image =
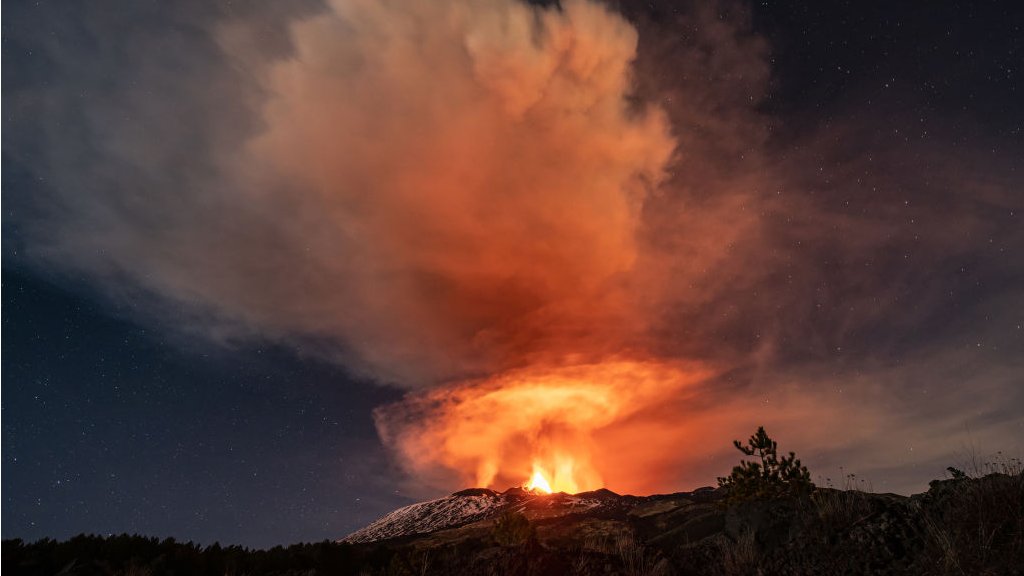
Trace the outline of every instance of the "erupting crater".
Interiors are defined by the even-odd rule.
[[[545,494],[551,494],[553,491],[549,483],[540,470],[535,469],[533,476],[530,479],[524,486],[525,489],[531,492]]]

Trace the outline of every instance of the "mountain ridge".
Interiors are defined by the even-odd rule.
[[[711,487],[700,488],[692,492],[682,492],[644,496],[621,495],[606,488],[572,494],[562,492],[550,493],[534,492],[518,487],[512,487],[502,492],[487,488],[467,488],[440,498],[412,504],[396,509],[363,528],[349,534],[339,541],[353,544],[377,542],[397,538],[431,533],[436,531],[460,527],[494,518],[508,510],[523,513],[530,521],[586,513],[625,511],[643,502],[683,497],[692,498],[715,492]]]
[[[502,492],[478,488],[466,489],[441,498],[400,508],[340,541],[369,562],[379,558],[415,574],[655,574],[660,575],[819,574],[842,575],[999,574],[1024,576],[1024,474],[1013,472],[932,481],[929,491],[909,496],[819,487],[809,494],[738,501],[729,498],[729,488],[701,488],[693,491],[644,496],[620,495],[605,489],[581,494],[538,494],[515,488]]]

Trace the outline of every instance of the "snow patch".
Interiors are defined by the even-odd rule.
[[[416,534],[428,533],[445,528],[458,526],[486,518],[509,503],[504,497],[495,493],[474,495],[457,494],[435,500],[410,505],[396,510],[365,527],[347,536],[341,541],[353,543],[369,542]]]

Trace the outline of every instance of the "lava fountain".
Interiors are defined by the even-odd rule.
[[[551,494],[553,491],[550,484],[546,479],[541,471],[535,468],[534,474],[527,483],[523,486],[526,490],[536,492],[547,494]]]

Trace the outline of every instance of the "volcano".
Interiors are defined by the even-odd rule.
[[[366,543],[437,532],[443,530],[462,527],[473,528],[486,528],[493,524],[494,519],[506,512],[522,513],[529,521],[553,522],[559,520],[568,521],[589,517],[622,515],[627,514],[642,503],[692,494],[642,497],[620,495],[606,489],[572,494],[562,492],[553,494],[515,487],[502,492],[481,488],[463,490],[442,498],[410,505],[396,510],[365,527],[345,537],[341,542]]]
[[[977,563],[976,530],[981,521],[999,535],[986,562],[997,570],[984,573],[1024,575],[1020,568],[1019,512],[1024,492],[1024,476],[1016,473],[933,481],[928,492],[909,496],[817,487],[812,496],[728,503],[726,488],[701,488],[694,491],[646,496],[621,495],[605,489],[575,494],[540,492],[514,488],[501,492],[483,488],[467,489],[445,497],[400,508],[344,538],[339,544],[355,566],[400,567],[413,574],[689,574],[715,576],[726,574],[882,574],[901,575],[941,573],[937,542],[959,542],[958,559]]]

